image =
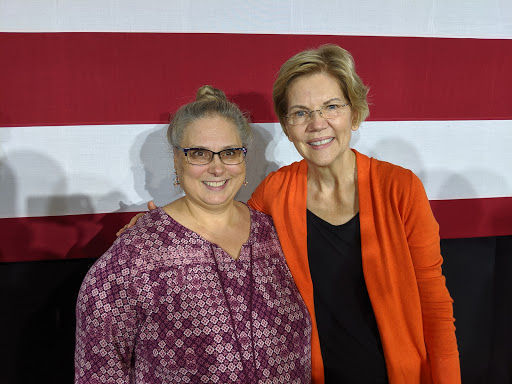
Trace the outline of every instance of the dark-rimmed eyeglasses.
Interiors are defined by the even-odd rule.
[[[243,162],[247,152],[247,150],[245,147],[237,148],[230,148],[217,152],[212,151],[204,148],[187,148],[175,147],[182,151],[185,155],[189,164],[194,165],[206,165],[210,163],[213,159],[214,155],[218,155],[222,163],[226,165],[235,165],[239,164]]]
[[[349,105],[349,102],[344,104],[330,104],[326,105],[319,109],[313,110],[297,110],[292,112],[285,116],[288,123],[293,126],[298,125],[308,124],[312,117],[314,112],[318,112],[320,116],[326,119],[330,119],[338,117],[343,113],[343,108]]]

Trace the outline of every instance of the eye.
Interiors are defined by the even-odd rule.
[[[189,151],[189,154],[194,157],[197,158],[204,157],[208,157],[208,152],[203,150],[197,149],[195,150],[193,150]]]
[[[303,110],[299,110],[294,112],[291,114],[295,117],[303,117],[307,115],[307,111]]]
[[[341,106],[337,104],[330,104],[325,107],[326,110],[333,111],[339,108]]]
[[[237,150],[231,149],[229,149],[222,152],[223,157],[235,157],[237,154]]]

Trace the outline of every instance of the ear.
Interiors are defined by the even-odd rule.
[[[173,162],[174,170],[178,169],[177,168],[178,154],[178,153],[175,149],[173,152]]]
[[[358,115],[356,111],[354,111],[352,117],[352,126],[351,128],[354,132],[358,130],[360,125],[357,123],[358,117]]]
[[[288,131],[286,124],[286,123],[282,124],[281,125],[282,129],[284,133],[288,139],[290,141],[291,141],[289,136]]]

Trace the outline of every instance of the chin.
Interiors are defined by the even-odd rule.
[[[304,157],[308,163],[309,164],[320,167],[327,167],[331,165],[335,162],[336,158],[335,156],[327,155],[321,155],[317,154],[312,156]]]
[[[218,206],[227,204],[231,203],[234,199],[234,197],[230,197],[221,197],[211,198],[209,199],[207,198],[204,200],[205,204],[212,206]]]

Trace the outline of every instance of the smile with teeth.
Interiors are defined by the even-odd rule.
[[[309,142],[309,145],[316,146],[317,146],[329,143],[330,142],[334,139],[332,138],[328,138],[326,139],[325,139],[318,141]]]
[[[225,180],[221,181],[203,181],[204,184],[210,187],[219,187],[224,185],[227,181],[228,180]]]

